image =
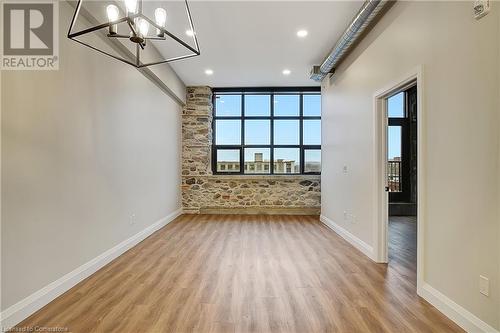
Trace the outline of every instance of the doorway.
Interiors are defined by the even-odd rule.
[[[418,295],[423,283],[423,250],[424,210],[422,197],[425,190],[423,179],[424,170],[422,166],[424,158],[422,152],[423,146],[422,76],[422,68],[418,67],[405,77],[374,94],[374,108],[376,119],[374,147],[376,152],[375,166],[376,180],[374,191],[374,199],[376,203],[376,209],[374,235],[374,260],[381,263],[389,263],[389,268],[394,269],[394,265],[414,282]]]
[[[391,268],[396,270],[416,287],[417,265],[417,182],[417,91],[416,82],[412,82],[409,86],[404,87],[386,98],[387,127],[386,132],[387,183],[386,190],[388,194],[388,263]]]

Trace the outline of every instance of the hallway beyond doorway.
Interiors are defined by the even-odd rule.
[[[389,216],[389,261],[388,263],[391,268],[396,270],[400,275],[410,281],[414,287],[416,292],[417,245],[417,220],[416,216]]]

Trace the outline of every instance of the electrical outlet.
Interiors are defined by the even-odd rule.
[[[129,224],[131,225],[135,225],[136,221],[136,216],[135,214],[131,214],[129,220]]]
[[[480,293],[486,296],[489,296],[489,280],[487,277],[480,275],[479,289]]]
[[[348,166],[346,165],[344,165],[342,170],[343,174],[347,174],[348,172]]]
[[[356,216],[347,212],[348,211],[344,211],[343,213],[343,217],[345,222],[354,223],[356,223]]]

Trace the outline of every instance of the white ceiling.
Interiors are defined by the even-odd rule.
[[[312,65],[320,63],[352,19],[363,3],[358,1],[191,1],[189,3],[201,50],[201,56],[170,63],[186,85],[207,85],[215,87],[272,86],[313,86],[318,84],[307,77]],[[309,35],[301,40],[296,34],[299,29],[306,29]],[[212,69],[215,74],[208,76],[204,73],[206,69]],[[283,69],[289,69],[291,73],[288,77],[282,74]]]

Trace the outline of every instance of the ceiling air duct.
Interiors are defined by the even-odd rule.
[[[339,64],[343,57],[352,47],[358,40],[360,36],[365,30],[375,19],[382,10],[390,1],[384,0],[367,0],[364,3],[358,13],[331,50],[321,65],[313,67],[310,73],[310,78],[316,81],[322,81],[324,77],[333,72],[336,66]]]

